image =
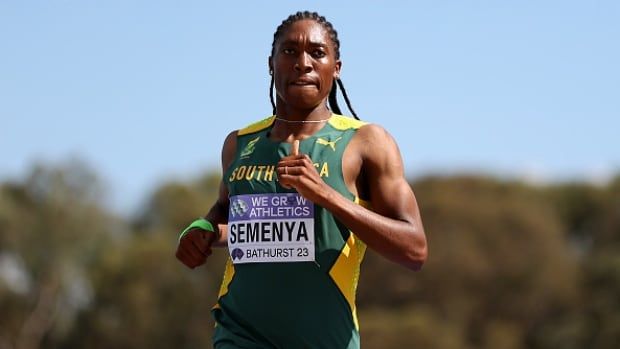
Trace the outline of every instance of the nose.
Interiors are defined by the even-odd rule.
[[[312,65],[310,59],[310,58],[306,52],[302,52],[297,58],[294,68],[297,71],[305,73],[312,71]]]

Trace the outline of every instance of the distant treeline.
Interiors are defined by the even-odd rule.
[[[490,349],[547,348],[617,348],[620,341],[620,175],[603,187],[580,182],[536,185],[479,175],[422,178],[411,183],[419,203],[429,243],[429,260],[420,272],[411,272],[368,251],[357,291],[363,348]],[[0,349],[63,348],[209,348],[214,323],[210,315],[222,277],[226,251],[218,250],[203,267],[190,271],[174,259],[178,231],[196,217],[204,214],[216,198],[219,175],[213,171],[193,181],[164,183],[154,190],[139,214],[129,220],[116,216],[104,207],[101,198],[105,191],[94,172],[79,161],[60,166],[35,166],[25,179],[0,183]]]

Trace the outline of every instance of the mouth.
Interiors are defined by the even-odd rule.
[[[309,79],[305,79],[301,78],[293,81],[288,85],[299,87],[317,87],[318,89],[318,84],[313,80]]]

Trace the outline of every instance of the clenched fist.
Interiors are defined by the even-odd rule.
[[[207,258],[212,254],[211,246],[216,239],[216,233],[198,228],[195,228],[190,230],[181,238],[177,247],[176,258],[188,267],[192,269],[205,263]]]

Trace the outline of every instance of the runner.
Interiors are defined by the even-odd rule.
[[[216,327],[213,343],[215,348],[359,348],[359,327],[356,313],[355,296],[361,262],[367,245],[388,259],[414,270],[420,269],[427,256],[426,240],[415,196],[405,178],[401,156],[394,139],[380,126],[341,115],[336,98],[337,85],[341,89],[350,110],[354,114],[340,78],[340,43],[335,29],[325,18],[313,12],[299,12],[285,19],[275,32],[269,64],[273,115],[229,134],[224,143],[222,153],[223,176],[218,199],[206,216],[192,223],[180,236],[176,256],[185,265],[194,268],[204,263],[215,245],[227,246],[230,253],[217,303],[213,310]]]

